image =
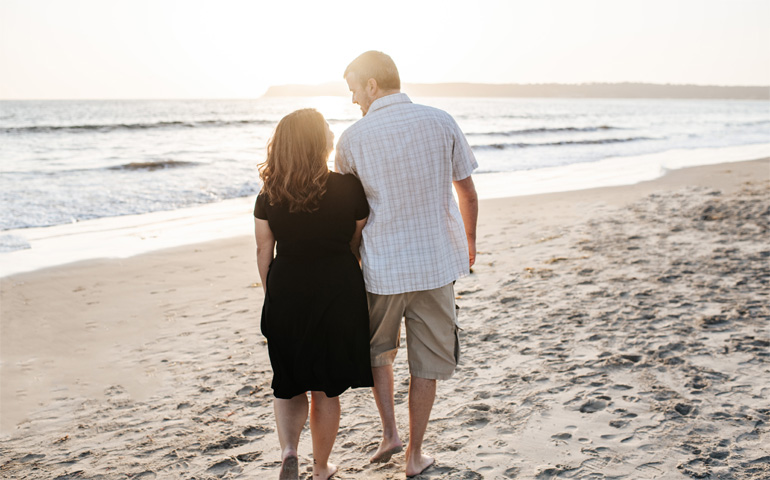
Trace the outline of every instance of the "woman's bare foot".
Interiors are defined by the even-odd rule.
[[[279,478],[279,480],[298,480],[299,476],[298,459],[295,453],[290,453],[284,457],[282,463]]]
[[[406,477],[412,477],[418,475],[422,473],[430,467],[435,462],[434,458],[424,455],[420,454],[419,457],[409,458],[406,459]]]
[[[370,459],[370,463],[384,463],[389,461],[393,455],[402,451],[403,449],[403,444],[397,437],[395,440],[383,439],[377,451]]]
[[[336,473],[338,469],[336,465],[332,463],[327,463],[325,467],[321,468],[314,464],[313,471],[313,480],[328,480]]]

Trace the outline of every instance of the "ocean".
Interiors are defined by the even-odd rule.
[[[314,107],[323,113],[337,137],[360,117],[360,110],[346,97],[273,98],[245,100],[196,100],[0,101],[0,263],[11,259],[10,252],[35,249],[35,241],[66,229],[68,237],[94,229],[94,221],[101,219],[99,230],[124,228],[127,221],[139,231],[154,211],[163,220],[195,217],[191,207],[215,208],[237,198],[239,212],[259,191],[257,164],[264,160],[267,141],[280,117],[298,108]],[[661,175],[666,169],[719,161],[748,160],[770,155],[770,101],[734,100],[461,98],[412,98],[417,102],[437,107],[451,113],[466,134],[480,165],[474,176],[482,199],[638,182]],[[125,254],[116,246],[115,255]]]

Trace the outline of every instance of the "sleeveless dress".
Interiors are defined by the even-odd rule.
[[[368,305],[362,272],[349,244],[355,230],[355,221],[368,217],[369,209],[362,186],[357,177],[330,172],[324,194],[317,211],[290,213],[288,207],[270,204],[262,193],[257,198],[254,213],[255,218],[267,220],[276,241],[276,255],[269,268],[261,321],[261,331],[266,338],[273,372],[272,388],[276,397],[288,399],[307,391],[324,391],[328,397],[338,396],[348,388],[373,386],[370,362]]]

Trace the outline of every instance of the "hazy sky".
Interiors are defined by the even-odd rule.
[[[317,0],[0,0],[0,98],[247,98],[260,96],[269,85],[291,83],[314,84],[340,80],[346,64],[361,52],[375,48],[391,55],[398,65],[403,82],[565,83],[629,81],[731,85],[770,85],[770,0],[426,0],[387,0],[380,2]]]

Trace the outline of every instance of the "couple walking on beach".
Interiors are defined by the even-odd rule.
[[[435,462],[421,450],[436,392],[436,381],[451,377],[459,359],[459,340],[453,283],[474,265],[478,201],[471,175],[477,164],[467,141],[452,116],[440,110],[415,104],[400,89],[399,73],[390,56],[371,50],[354,59],[343,75],[364,117],[342,133],[336,148],[335,173],[326,166],[335,139],[322,115],[311,108],[294,112],[281,119],[268,145],[266,161],[259,168],[263,184],[254,209],[258,268],[265,291],[260,330],[266,338],[273,372],[274,408],[282,458],[280,479],[298,479],[298,441],[309,412],[313,454],[313,479],[331,479],[338,467],[328,461],[340,422],[339,395],[349,388],[371,387],[382,424],[382,441],[370,462],[385,462],[404,448],[395,421],[393,363],[400,344],[401,321],[405,319],[409,371],[409,433],[405,456],[405,475],[418,475]],[[454,184],[460,208],[451,191]]]

